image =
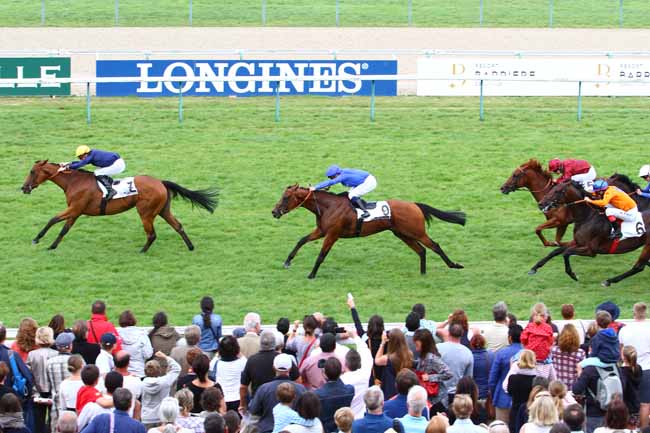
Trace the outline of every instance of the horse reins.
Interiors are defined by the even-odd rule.
[[[553,181],[552,176],[547,182],[543,189],[539,190],[531,190],[524,186],[525,187],[517,188],[518,189],[527,189],[529,192],[534,193],[543,192],[547,190],[549,186]],[[517,169],[520,174],[524,174],[525,172],[521,167],[517,167]]]
[[[297,206],[295,207],[301,207],[313,194],[314,201],[316,206],[317,214],[318,215],[320,216],[321,214],[319,206],[314,193],[315,191],[310,189],[309,192],[303,201]]]

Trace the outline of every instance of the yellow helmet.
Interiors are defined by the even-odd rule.
[[[76,148],[76,157],[86,154],[90,152],[90,148],[86,145],[81,145]]]

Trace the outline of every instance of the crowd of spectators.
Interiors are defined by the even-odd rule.
[[[493,323],[473,329],[464,310],[455,310],[440,324],[427,317],[424,305],[415,304],[401,326],[386,330],[382,316],[372,315],[364,327],[352,296],[347,299],[354,327],[340,327],[335,318],[313,313],[293,322],[280,317],[275,328],[263,330],[260,314],[249,312],[232,335],[222,335],[222,321],[210,296],[200,301],[200,311],[181,335],[169,324],[165,312],[155,313],[149,333],[140,326],[130,310],[120,313],[117,328],[107,319],[105,302],[93,302],[90,320],[74,322],[69,329],[63,315],[56,314],[47,326],[40,326],[31,318],[22,319],[13,344],[6,346],[6,329],[0,325],[0,431],[7,433],[239,433],[571,433],[650,433],[650,324],[645,303],[634,304],[632,321],[626,324],[619,321],[620,309],[610,301],[596,306],[593,321],[576,320],[573,305],[562,305],[562,322],[554,323],[546,306],[538,302],[519,321],[503,301],[492,307]]]

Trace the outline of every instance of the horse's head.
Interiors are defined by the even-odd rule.
[[[549,177],[550,175],[546,174],[542,166],[537,160],[532,159],[516,168],[512,174],[501,187],[500,189],[503,194],[508,194],[522,188],[528,187],[530,184],[532,176],[536,173],[542,176]]]
[[[56,168],[46,160],[39,160],[31,167],[30,171],[23,184],[21,190],[26,194],[30,194],[32,190],[38,187],[39,185],[53,177],[57,173]]]
[[[581,185],[573,181],[569,180],[558,184],[554,186],[549,190],[538,204],[539,207],[544,213],[566,204],[583,198],[586,194],[585,190],[583,189]]]
[[[287,213],[288,213],[303,204],[310,192],[309,189],[301,187],[297,184],[295,184],[286,188],[281,198],[272,211],[273,217],[278,218]]]

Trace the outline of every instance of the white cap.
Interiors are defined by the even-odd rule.
[[[650,165],[646,164],[640,168],[639,177],[641,177],[650,176]]]
[[[282,353],[275,357],[273,363],[274,370],[286,372],[291,370],[293,363],[291,356],[287,354]]]

